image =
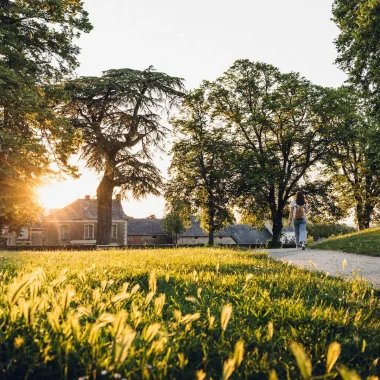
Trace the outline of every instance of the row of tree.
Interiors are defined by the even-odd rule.
[[[247,221],[256,223],[269,217],[273,223],[273,246],[279,245],[283,224],[283,220],[287,213],[289,201],[300,187],[307,193],[314,219],[320,221],[334,221],[346,216],[354,206],[359,228],[367,228],[379,204],[380,180],[379,124],[369,115],[367,107],[351,86],[333,89],[314,85],[296,73],[284,74],[271,65],[243,60],[239,60],[219,78],[214,82],[205,82],[200,88],[189,93],[180,108],[180,116],[174,119],[172,123],[178,136],[173,148],[173,160],[170,168],[171,178],[166,194],[168,201],[175,205],[180,200],[189,213],[197,213],[209,235],[209,243],[213,244],[213,233],[232,220],[234,211],[239,211]]]
[[[342,31],[336,42],[339,54],[338,62],[350,75],[351,86],[335,90],[314,85],[296,73],[284,74],[271,65],[239,60],[220,78],[185,95],[182,79],[155,72],[151,67],[143,71],[128,69],[108,70],[101,76],[72,79],[79,51],[73,42],[83,32],[89,32],[92,28],[81,1],[16,0],[0,0],[0,226],[7,225],[14,229],[38,216],[40,211],[34,196],[36,189],[47,176],[67,174],[77,175],[77,169],[69,165],[69,157],[80,148],[88,166],[101,173],[102,179],[97,190],[98,208],[97,244],[108,244],[110,238],[112,195],[116,188],[124,196],[128,190],[137,198],[149,193],[158,194],[164,182],[153,161],[152,150],[162,147],[169,131],[161,117],[181,100],[180,115],[172,123],[179,137],[173,148],[172,179],[167,186],[166,195],[176,217],[195,212],[200,215],[212,243],[213,233],[232,219],[233,207],[238,207],[246,220],[257,221],[270,214],[273,221],[273,245],[279,242],[287,201],[301,185],[308,194],[314,210],[321,218],[340,218],[347,214],[349,208],[355,206],[359,228],[367,228],[379,204],[379,85],[379,2],[374,0],[335,1],[333,9],[335,21]]]

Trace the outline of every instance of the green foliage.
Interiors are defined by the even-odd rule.
[[[350,227],[345,224],[320,224],[308,223],[307,227],[308,235],[311,235],[316,241],[322,239],[328,238],[332,235],[344,235],[355,232],[357,230],[353,227]]]
[[[190,223],[190,217],[186,203],[180,200],[176,199],[172,199],[170,203],[167,206],[167,212],[163,219],[162,223],[162,227],[163,231],[169,234],[172,238],[175,244],[177,244],[178,235],[185,231],[189,227]]]
[[[196,378],[267,379],[270,371],[271,379],[327,378],[336,378],[339,373],[359,373],[363,378],[380,375],[379,367],[374,364],[380,349],[380,308],[378,293],[359,279],[349,281],[301,269],[269,259],[266,254],[207,248],[150,251],[56,252],[0,253],[0,270],[3,278],[0,284],[1,330],[0,360],[3,376],[7,378],[54,379],[76,379],[87,376],[91,379],[138,378]]]
[[[231,167],[232,154],[230,145],[223,132],[214,122],[211,117],[208,102],[208,91],[206,83],[203,87],[188,94],[182,103],[179,116],[171,120],[177,137],[172,149],[173,157],[169,171],[171,178],[166,190],[166,200],[171,200],[179,198],[186,204],[191,213],[197,214],[201,222],[202,228],[209,233],[209,244],[213,245],[214,233],[227,225],[233,218],[230,208],[232,191],[232,185],[234,177]]]
[[[373,256],[380,256],[380,228],[369,228],[369,229],[362,231],[341,236],[331,237],[323,241],[312,245],[310,248],[316,249],[339,250],[347,252],[366,255]]]
[[[376,113],[380,113],[380,75],[379,71],[380,63],[379,51],[380,31],[380,4],[378,0],[335,0],[333,4],[333,19],[340,30],[340,34],[335,42],[338,52],[337,64],[349,75],[350,80],[353,84],[357,85],[368,94],[372,101],[372,105]]]
[[[336,112],[336,124],[334,134],[330,142],[330,157],[328,161],[328,168],[324,174],[334,186],[334,191],[329,194],[337,195],[330,198],[336,198],[335,204],[344,209],[354,208],[356,219],[359,229],[368,228],[371,222],[376,219],[376,210],[380,205],[380,126],[374,117],[370,115],[369,108],[366,100],[362,98],[350,87],[338,89],[335,94]]]
[[[35,198],[35,191],[45,176],[52,174],[49,165],[52,161],[63,171],[73,174],[73,168],[68,165],[68,157],[76,150],[77,134],[55,111],[56,101],[62,97],[61,89],[54,89],[50,86],[72,72],[78,63],[76,57],[80,49],[73,44],[74,39],[79,37],[81,31],[88,32],[91,26],[79,0],[65,1],[30,0],[22,1],[1,0],[0,5],[0,169],[1,186],[0,203],[0,225],[6,224],[12,228],[16,228],[20,225],[34,219],[39,211]]]

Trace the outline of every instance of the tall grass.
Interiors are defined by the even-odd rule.
[[[380,310],[379,293],[360,280],[349,282],[319,273],[313,273],[271,260],[265,254],[245,252],[241,253],[226,249],[190,249],[131,251],[0,253],[1,290],[0,295],[0,377],[10,379],[239,379],[247,378],[262,379],[327,379],[337,377],[349,379],[379,376],[378,362],[380,355]]]
[[[380,256],[380,228],[370,228],[370,229],[342,236],[331,237],[319,243],[312,244],[309,248],[316,249],[339,250],[347,252],[366,255],[373,256]]]

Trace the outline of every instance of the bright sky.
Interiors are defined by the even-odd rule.
[[[85,0],[84,5],[90,16],[94,29],[91,33],[82,36],[79,42],[81,49],[79,75],[100,75],[103,70],[122,68],[144,69],[152,65],[159,71],[184,78],[187,89],[196,88],[204,79],[214,80],[230,67],[236,59],[247,59],[273,64],[284,72],[297,71],[316,84],[338,88],[344,81],[346,76],[333,64],[337,54],[333,42],[339,31],[331,19],[332,0],[234,0],[193,0],[188,2],[175,0],[106,0]],[[41,191],[41,198],[47,208],[60,208],[87,194],[95,196],[99,178],[80,164],[82,176],[79,180],[71,180],[46,187]],[[132,200],[122,202],[127,215],[140,218],[153,214],[162,218],[164,211],[164,198],[149,197],[139,202]],[[166,155],[156,162],[165,176],[170,160]]]

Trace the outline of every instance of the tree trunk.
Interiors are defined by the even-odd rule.
[[[105,175],[101,181],[98,187],[97,192],[97,234],[96,245],[108,245],[110,241],[112,221],[112,198],[114,186],[113,180]]]
[[[281,238],[283,226],[282,219],[283,218],[283,214],[282,210],[275,210],[275,211],[272,215],[272,219],[273,225],[272,230],[273,234],[272,241],[277,243],[281,243]]]
[[[369,228],[371,217],[374,208],[369,205],[362,202],[362,200],[357,200],[356,209],[356,214],[358,226],[359,230],[363,230]]]
[[[209,219],[208,223],[209,225],[208,244],[209,246],[213,246],[214,244],[214,235],[215,229],[214,222],[215,214],[213,205],[209,207]]]

